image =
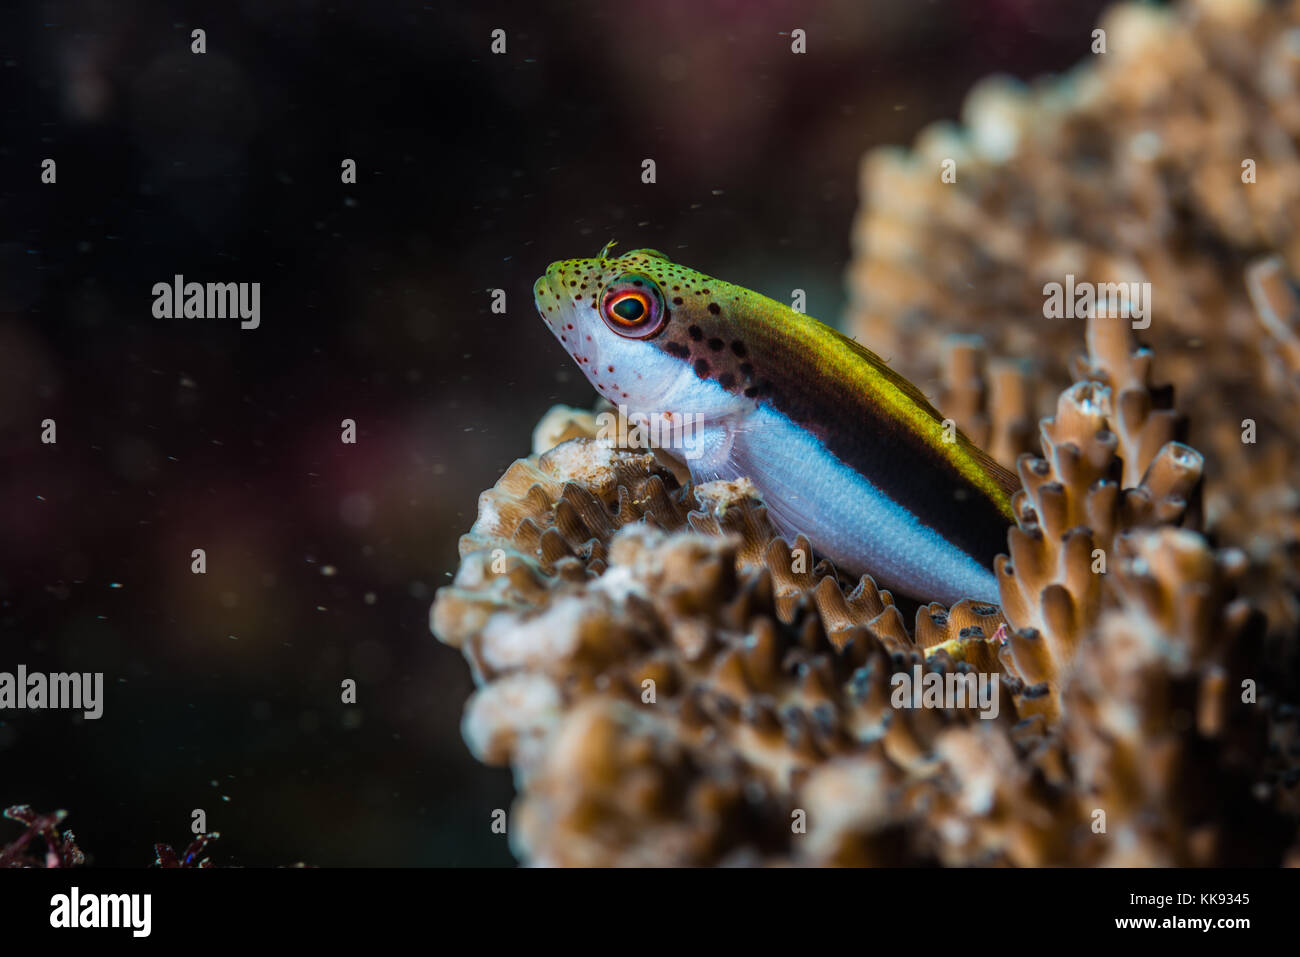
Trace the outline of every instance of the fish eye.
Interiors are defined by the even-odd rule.
[[[639,339],[648,338],[661,331],[666,322],[667,314],[662,294],[654,281],[640,274],[629,273],[621,276],[610,282],[602,292],[600,310],[602,318],[610,329],[623,337]]]
[[[608,307],[612,319],[630,324],[634,324],[640,321],[649,311],[649,300],[643,293],[625,292],[612,299]]]

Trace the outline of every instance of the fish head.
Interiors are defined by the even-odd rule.
[[[609,245],[596,257],[553,262],[534,285],[534,299],[540,315],[598,392],[613,403],[635,412],[694,412],[715,418],[754,398],[743,396],[744,382],[736,366],[743,364],[744,348],[731,330],[742,318],[741,298],[752,293],[671,261],[662,252],[639,248],[617,257],[609,256]],[[727,315],[718,303],[728,302]]]

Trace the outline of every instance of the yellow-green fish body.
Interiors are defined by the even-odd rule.
[[[749,477],[759,489],[776,525],[785,535],[806,534],[820,552],[847,569],[870,572],[880,584],[922,599],[951,603],[965,597],[996,603],[999,595],[991,561],[1005,546],[1015,479],[940,417],[918,390],[867,349],[816,320],[751,291],[673,263],[655,250],[635,250],[622,256],[567,260],[552,264],[533,289],[539,313],[600,393],[632,414],[695,427],[668,444],[668,450],[685,460],[695,481]]]

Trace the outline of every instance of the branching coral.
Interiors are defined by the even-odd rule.
[[[68,814],[64,809],[42,814],[35,812],[30,805],[15,805],[4,810],[3,817],[26,826],[24,832],[11,842],[0,847],[0,868],[70,868],[87,866],[88,860],[70,829],[58,830]],[[214,865],[209,856],[211,843],[220,837],[218,832],[198,835],[179,855],[168,843],[154,844],[154,866],[162,868],[208,868]],[[300,863],[291,866],[305,867]]]
[[[1017,462],[1023,489],[1014,499],[1020,522],[1009,534],[1010,557],[997,561],[1003,607],[1013,628],[1004,661],[1030,685],[1046,684],[1055,699],[1063,669],[1074,657],[1079,640],[1095,626],[1106,600],[1105,573],[1116,535],[1134,527],[1182,522],[1198,487],[1203,467],[1198,452],[1172,439],[1178,428],[1175,415],[1157,406],[1169,399],[1168,391],[1149,386],[1151,351],[1134,348],[1127,324],[1098,316],[1088,322],[1088,357],[1076,365],[1085,378],[1061,394],[1055,416],[1041,422],[1042,458],[1025,455]],[[1050,714],[1055,702],[1043,702]]]
[[[1071,378],[1079,326],[1073,319],[1044,318],[1045,285],[1072,277],[1083,283],[1151,283],[1145,339],[1161,358],[1162,374],[1176,389],[1192,430],[1184,438],[1207,458],[1206,527],[1221,543],[1243,547],[1257,570],[1242,584],[1267,612],[1275,634],[1293,634],[1300,621],[1300,495],[1300,405],[1296,395],[1300,315],[1294,290],[1300,264],[1300,4],[1251,0],[1192,0],[1169,8],[1133,3],[1114,6],[1101,20],[1105,45],[1068,74],[1023,85],[998,77],[979,84],[964,103],[963,125],[937,124],[920,134],[913,150],[881,149],[865,156],[861,170],[862,204],[852,232],[856,255],[849,269],[849,325],[858,338],[899,361],[901,370],[923,386],[936,382],[949,334],[979,334],[992,357],[1032,357],[1045,386],[1038,397],[1047,402]],[[965,406],[940,402],[945,413],[969,422]],[[1130,457],[1126,487],[1140,478]],[[1151,454],[1164,442],[1153,428]],[[949,160],[955,176],[940,176]]]
[[[513,765],[521,791],[511,840],[521,859],[543,864],[944,863],[1216,862],[1246,846],[1266,855],[1258,834],[1276,837],[1279,818],[1262,812],[1238,828],[1202,814],[1192,821],[1174,795],[1187,781],[1233,770],[1236,802],[1262,793],[1266,808],[1285,806],[1285,786],[1266,775],[1268,707],[1234,703],[1261,621],[1231,590],[1245,564],[1240,552],[1214,553],[1199,534],[1176,526],[1193,518],[1201,457],[1178,441],[1167,390],[1149,386],[1151,357],[1123,327],[1099,318],[1091,323],[1083,379],[1061,394],[1057,415],[1041,423],[1043,457],[1021,456],[1020,523],[1008,532],[1012,559],[999,561],[1005,609],[969,602],[921,605],[911,628],[893,598],[866,576],[848,583],[805,542],[777,539],[752,486],[746,481],[685,487],[649,453],[619,450],[581,435],[514,465],[481,500],[479,520],[461,543],[463,562],[454,584],[440,592],[431,614],[435,633],[466,652],[480,686],[466,708],[465,737],[481,760]],[[900,708],[890,692],[915,667],[940,675],[994,673],[1004,702],[992,721],[967,708]],[[572,428],[583,418],[563,411],[547,418]],[[1183,722],[1173,708],[1184,699],[1192,717]]]
[[[25,825],[25,830],[19,837],[0,848],[0,868],[63,868],[84,866],[86,859],[71,830],[59,831],[59,826],[68,814],[63,809],[40,815],[29,805],[15,805],[4,810],[3,817]]]
[[[509,832],[516,855],[533,864],[1271,864],[1300,860],[1297,715],[1276,647],[1300,619],[1295,380],[1296,276],[1300,248],[1281,209],[1296,199],[1274,179],[1236,204],[1222,200],[1223,176],[1241,185],[1236,152],[1248,148],[1273,174],[1293,163],[1300,116],[1286,95],[1300,80],[1300,60],[1275,32],[1300,20],[1300,10],[1199,0],[1174,13],[1123,5],[1104,20],[1114,57],[1029,91],[985,84],[967,102],[968,130],[930,130],[911,154],[875,153],[863,165],[869,205],[857,228],[855,326],[862,339],[939,380],[938,407],[1020,476],[1006,554],[996,561],[1002,607],[973,602],[905,608],[866,574],[854,581],[814,555],[816,542],[780,540],[749,481],[691,486],[671,461],[597,442],[593,413],[558,407],[537,426],[534,450],[482,496],[454,583],[438,593],[430,618],[437,637],[463,650],[479,686],[467,705],[462,731],[477,757],[514,768],[519,791]],[[1084,327],[1043,320],[1042,285],[1069,271],[1101,282],[1149,277],[1162,292],[1140,347],[1129,321],[1095,314]],[[1260,389],[1260,456],[1241,464],[1243,424],[1222,410],[1221,393],[1251,383]],[[917,708],[900,686],[975,687],[989,677],[982,709],[947,695]],[[957,157],[957,185],[936,175],[943,156]],[[1056,394],[1055,405],[1034,431],[1035,402]],[[1264,330],[1280,345],[1276,361],[1259,344]]]
[[[980,336],[952,335],[945,344],[939,405],[974,443],[987,451],[1002,464],[1013,468],[1019,455],[1034,449],[1034,385],[1026,363],[1016,360],[987,361],[987,351]]]

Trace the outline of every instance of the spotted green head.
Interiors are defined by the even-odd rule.
[[[761,317],[784,308],[744,288],[674,263],[657,250],[637,249],[614,258],[608,245],[598,257],[554,262],[533,287],[539,313],[594,386],[607,399],[635,410],[661,410],[673,401],[690,403],[693,411],[709,411],[709,407],[758,402],[773,386],[754,366],[751,339],[765,336]]]

